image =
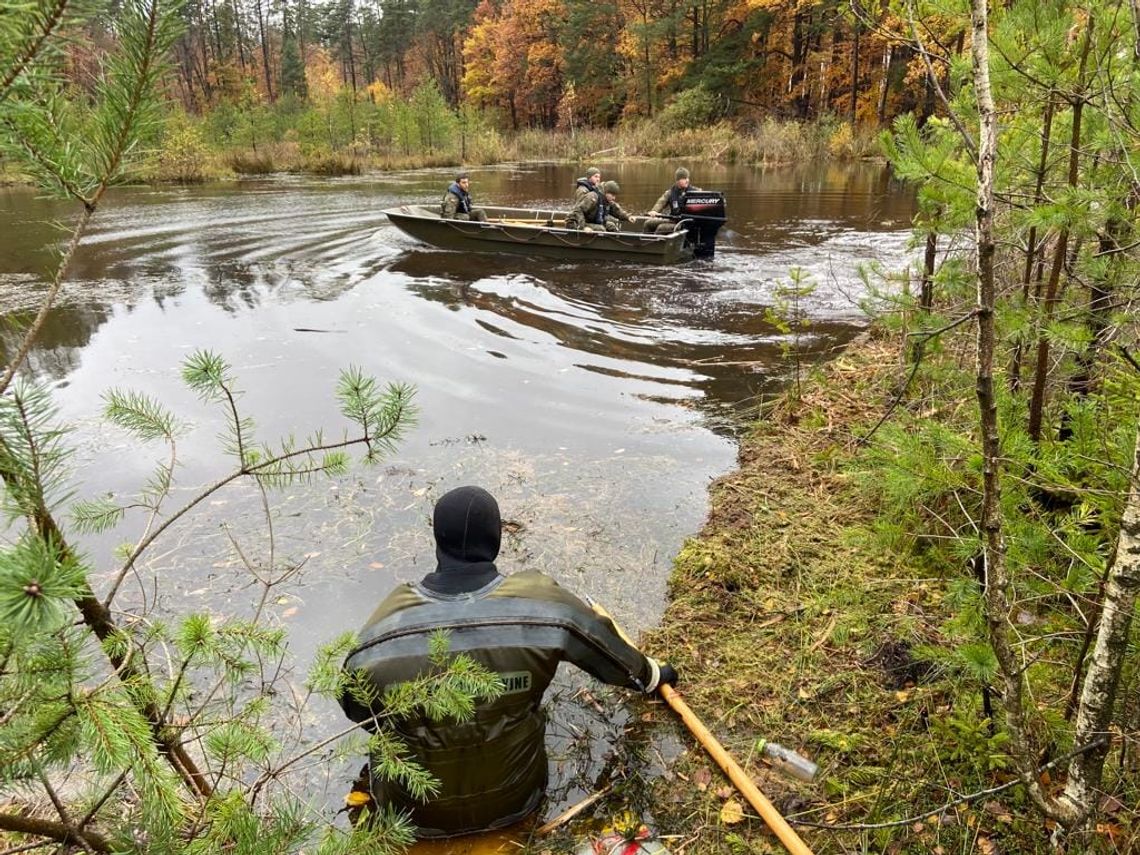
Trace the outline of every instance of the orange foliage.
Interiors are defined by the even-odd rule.
[[[563,58],[558,39],[567,14],[561,0],[506,0],[500,7],[485,0],[476,10],[475,23],[464,45],[465,73],[462,84],[466,96],[478,105],[499,107],[508,115],[514,128],[530,124],[552,127],[557,123],[559,101],[562,95]]]

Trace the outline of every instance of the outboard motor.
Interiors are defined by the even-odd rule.
[[[687,242],[693,247],[695,257],[712,257],[715,252],[716,236],[720,228],[726,221],[726,206],[723,193],[718,191],[690,190],[684,195],[679,216],[682,225],[688,232]]]

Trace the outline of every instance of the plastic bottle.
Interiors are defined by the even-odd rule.
[[[772,766],[793,777],[806,782],[812,782],[818,773],[818,765],[796,752],[777,743],[759,740],[757,747],[768,759]]]

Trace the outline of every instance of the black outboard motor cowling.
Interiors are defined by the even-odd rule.
[[[679,215],[680,222],[688,232],[688,242],[693,248],[695,257],[712,257],[715,252],[716,236],[720,228],[726,221],[726,207],[724,195],[720,191],[694,190],[689,191],[684,195]]]

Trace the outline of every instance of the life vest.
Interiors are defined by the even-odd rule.
[[[670,189],[668,197],[669,213],[674,216],[679,216],[682,212],[684,201],[688,190],[679,188],[675,183]]]
[[[609,214],[610,204],[604,193],[599,192],[597,204],[593,220],[594,224],[604,225],[606,218]]]
[[[446,191],[459,199],[458,212],[470,215],[471,211],[471,196],[459,186],[457,182],[452,182]]]
[[[600,188],[590,182],[588,178],[582,177],[575,180],[575,188],[581,188],[587,192],[591,192],[600,193]]]

